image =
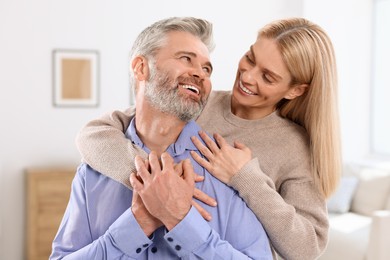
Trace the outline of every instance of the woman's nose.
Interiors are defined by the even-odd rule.
[[[253,69],[249,69],[241,72],[241,80],[246,83],[253,85],[256,83],[256,74],[257,72]]]

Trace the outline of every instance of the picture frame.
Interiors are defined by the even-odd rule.
[[[77,50],[55,49],[52,54],[53,62],[53,105],[56,107],[97,107],[99,104],[99,52],[95,50]]]

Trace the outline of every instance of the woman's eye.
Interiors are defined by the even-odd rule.
[[[254,64],[254,62],[252,58],[247,54],[245,56],[248,62],[252,64]]]
[[[265,82],[270,83],[272,83],[272,79],[266,74],[263,74],[263,78]]]

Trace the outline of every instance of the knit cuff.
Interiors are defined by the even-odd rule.
[[[232,187],[236,190],[239,191],[244,189],[248,189],[250,187],[259,187],[260,183],[265,183],[269,186],[275,189],[275,186],[273,182],[261,169],[257,158],[253,158],[240,169],[238,173],[233,176],[228,184],[228,185]],[[258,183],[259,185],[253,185],[253,183]]]

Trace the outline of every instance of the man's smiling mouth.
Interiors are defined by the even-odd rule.
[[[191,85],[180,85],[182,88],[187,89],[198,95],[199,95],[200,92],[199,89]]]

